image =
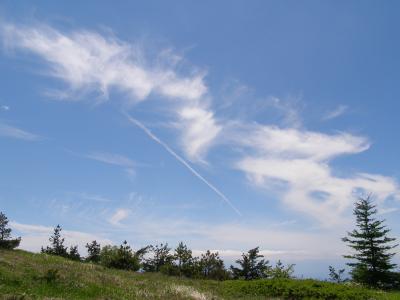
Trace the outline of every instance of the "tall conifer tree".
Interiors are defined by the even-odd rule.
[[[356,229],[349,233],[342,240],[347,243],[349,247],[353,249],[353,254],[343,256],[353,261],[346,264],[352,268],[351,273],[353,280],[375,287],[390,284],[390,272],[396,265],[390,261],[395,254],[390,251],[398,245],[393,245],[394,238],[386,236],[391,231],[384,224],[384,220],[378,220],[374,217],[377,213],[376,206],[373,204],[370,196],[364,198],[360,198],[355,204],[353,213],[356,218]]]

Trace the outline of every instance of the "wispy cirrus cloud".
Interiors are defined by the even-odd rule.
[[[137,45],[121,41],[112,36],[104,36],[94,32],[82,30],[69,33],[63,33],[45,25],[40,25],[32,27],[7,24],[2,24],[1,31],[4,43],[8,49],[24,50],[39,56],[47,63],[49,75],[62,80],[69,85],[70,93],[62,91],[63,99],[76,99],[74,92],[84,92],[93,91],[100,94],[103,100],[107,100],[110,91],[114,89],[126,93],[129,104],[132,105],[149,99],[150,94],[165,99],[164,106],[171,110],[179,124],[177,128],[182,134],[180,139],[187,157],[193,161],[203,161],[210,144],[216,139],[220,129],[210,110],[208,100],[208,89],[204,81],[205,72],[190,68],[186,74],[180,74],[177,70],[177,61],[170,51],[161,51],[159,56],[149,60],[143,48]]]
[[[344,105],[339,105],[339,106],[334,109],[335,110],[329,111],[321,118],[326,121],[334,119],[341,116],[347,112],[348,110],[348,106]]]
[[[363,193],[372,192],[379,201],[383,201],[389,197],[396,197],[400,189],[397,182],[393,178],[376,174],[360,173],[350,174],[346,176],[336,176],[331,161],[334,157],[359,153],[367,150],[371,146],[367,138],[344,133],[331,135],[308,131],[301,129],[284,129],[270,126],[256,125],[244,132],[246,139],[238,138],[239,142],[250,150],[234,166],[245,173],[247,177],[254,185],[267,190],[276,190],[280,192],[280,196],[285,206],[317,219],[323,226],[333,226],[343,222],[343,214],[352,204],[355,199]]]
[[[27,131],[7,124],[3,123],[0,122],[0,137],[5,137],[23,140],[28,141],[37,141],[41,139],[41,137],[40,136]]]
[[[340,177],[340,169],[335,168],[334,159],[346,155],[354,155],[368,150],[371,144],[367,138],[344,132],[333,134],[307,130],[302,124],[298,108],[274,97],[269,97],[265,105],[279,111],[283,121],[277,125],[265,120],[265,124],[256,123],[251,120],[218,118],[213,108],[213,96],[205,81],[205,72],[193,67],[183,72],[177,67],[181,58],[177,59],[171,52],[162,51],[158,57],[149,60],[143,48],[131,43],[121,41],[114,37],[83,30],[68,32],[62,32],[46,26],[25,27],[6,24],[2,26],[3,41],[11,49],[23,50],[38,55],[47,64],[49,75],[60,79],[67,83],[69,90],[63,92],[66,99],[80,99],[74,96],[74,92],[97,92],[104,101],[114,89],[124,93],[130,105],[156,98],[162,101],[162,106],[172,117],[167,120],[178,132],[181,148],[187,158],[193,162],[205,162],[208,152],[217,145],[227,151],[233,148],[239,150],[232,157],[234,169],[240,170],[255,187],[263,189],[272,189],[279,192],[279,198],[285,206],[304,215],[310,216],[325,226],[332,226],[342,220],[345,213],[348,212],[355,195],[365,191],[373,192],[380,202],[400,194],[398,184],[394,178],[378,174],[371,174],[363,172],[348,172]],[[190,170],[194,170],[184,159],[139,122],[136,124]],[[95,155],[96,159],[104,162],[126,167],[130,162],[121,157],[110,155]],[[333,119],[344,113],[348,108],[342,105],[327,114],[324,119]],[[191,171],[193,175],[199,178],[223,198],[223,194],[195,171]]]
[[[134,168],[138,164],[129,158],[120,154],[111,153],[105,152],[93,152],[86,155],[87,158],[91,159],[108,164],[124,167],[129,168]]]
[[[121,222],[129,216],[131,212],[132,211],[128,209],[124,209],[120,208],[121,209],[117,209],[113,215],[108,219],[109,223],[115,226],[121,226]]]

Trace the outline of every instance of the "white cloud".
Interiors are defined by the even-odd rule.
[[[360,153],[368,149],[370,145],[366,138],[352,135],[345,133],[341,133],[333,135],[329,135],[321,133],[291,128],[284,129],[273,126],[254,125],[248,127],[236,137],[236,142],[249,147],[261,155],[278,156],[283,158],[310,159],[318,161],[328,160],[340,155]]]
[[[68,84],[72,92],[77,91],[81,92],[94,91],[102,95],[105,100],[113,89],[121,91],[129,96],[130,105],[156,97],[163,99],[162,108],[173,113],[174,119],[169,123],[174,123],[180,132],[182,147],[187,157],[194,162],[203,162],[211,146],[217,143],[239,150],[240,155],[234,167],[244,172],[254,185],[265,189],[278,188],[283,203],[290,208],[311,216],[328,226],[339,223],[353,201],[355,194],[364,191],[372,192],[380,202],[391,196],[400,195],[398,183],[392,178],[377,174],[357,173],[350,173],[340,177],[333,166],[333,159],[345,155],[361,153],[369,148],[370,144],[367,138],[346,133],[327,134],[306,130],[301,127],[301,120],[294,106],[273,97],[269,98],[267,104],[283,112],[284,127],[243,124],[241,120],[228,120],[224,122],[216,118],[211,105],[212,98],[204,80],[205,73],[191,68],[188,73],[178,72],[178,65],[183,58],[174,55],[169,51],[162,51],[158,57],[149,62],[142,48],[134,44],[121,41],[115,38],[88,31],[79,31],[64,33],[45,26],[23,27],[4,25],[2,31],[4,43],[11,49],[23,49],[40,56],[49,65],[49,75],[59,78]],[[153,139],[159,143],[227,202],[231,203],[223,194],[194,170],[172,149],[139,123],[140,127]],[[95,152],[94,159],[126,167],[133,162],[121,156]],[[342,105],[324,117],[330,119],[337,117],[345,112],[348,108]],[[26,132],[16,130],[14,135],[30,139]],[[124,218],[122,213],[114,218],[116,225]],[[279,189],[284,185],[286,190]]]
[[[343,115],[343,114],[347,112],[348,108],[348,106],[344,105],[340,105],[333,110],[328,112],[324,115],[322,119],[327,121],[328,120],[334,119],[338,117]]]
[[[10,109],[10,107],[6,105],[1,105],[0,108],[0,110],[7,111],[11,110]]]
[[[66,82],[72,91],[92,91],[99,92],[106,100],[111,89],[115,89],[127,93],[131,104],[146,100],[152,94],[175,101],[168,101],[164,103],[173,110],[177,121],[182,121],[182,126],[177,127],[182,131],[182,140],[186,154],[193,161],[201,161],[209,146],[217,136],[219,129],[205,100],[208,90],[203,80],[205,73],[191,70],[187,76],[179,74],[176,70],[176,58],[170,51],[161,51],[160,56],[148,64],[145,53],[139,46],[118,40],[114,37],[106,37],[90,31],[78,31],[67,34],[46,26],[28,27],[20,27],[12,25],[2,25],[3,42],[10,49],[22,49],[37,54],[49,64],[49,74]],[[64,98],[69,99],[67,92],[61,92]],[[207,125],[202,125],[205,120]]]
[[[128,168],[132,168],[136,166],[136,163],[132,160],[125,156],[119,154],[100,152],[94,152],[87,155],[85,156],[88,158],[112,165],[115,165]]]
[[[250,149],[250,153],[245,154],[237,163],[235,167],[245,172],[248,178],[254,185],[269,189],[278,189],[281,193],[281,198],[285,206],[316,218],[322,225],[331,226],[343,222],[343,213],[350,207],[356,196],[363,192],[371,192],[380,201],[397,194],[399,190],[397,182],[392,178],[374,174],[358,173],[340,177],[335,175],[332,169],[330,160],[338,156],[362,152],[369,148],[368,139],[343,133],[330,135],[295,129],[281,129],[274,127],[258,125],[252,128],[253,130],[245,133],[245,138],[240,139],[240,143]]]
[[[128,209],[117,209],[113,215],[112,215],[108,221],[113,225],[118,226],[122,225],[121,224],[120,222],[127,218],[130,214],[132,212]]]
[[[274,108],[277,111],[282,115],[282,122],[284,126],[293,127],[300,127],[302,124],[302,120],[300,116],[298,106],[299,99],[291,99],[283,100],[279,98],[275,97],[268,97],[264,102],[265,106]]]
[[[217,124],[212,112],[202,108],[194,106],[196,107],[185,107],[179,111],[180,121],[180,127],[184,128],[182,139],[185,152],[191,160],[203,162],[203,158],[208,151],[209,148],[223,128]]]
[[[19,139],[27,141],[36,141],[40,139],[41,138],[37,135],[21,129],[16,127],[11,126],[3,123],[0,123],[0,136],[12,138]]]
[[[20,235],[22,239],[20,246],[20,248],[26,250],[36,252],[40,251],[41,247],[44,247],[49,244],[49,238],[53,232],[55,228],[39,225],[24,224],[16,222],[10,222],[10,226],[16,233],[16,235]],[[68,246],[78,245],[79,250],[81,254],[85,254],[85,247],[86,243],[90,243],[91,241],[95,240],[101,244],[101,245],[112,244],[112,241],[106,238],[104,238],[95,234],[88,233],[76,231],[62,230],[61,234],[65,239],[65,245]]]

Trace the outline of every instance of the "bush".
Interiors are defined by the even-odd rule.
[[[136,271],[140,269],[140,259],[136,256],[134,254],[129,245],[125,240],[120,247],[108,245],[102,248],[100,255],[100,263],[106,267],[120,269]]]
[[[18,238],[16,239],[4,240],[0,240],[0,248],[3,249],[7,249],[9,250],[17,248],[19,246],[21,239],[22,238]]]
[[[10,250],[18,247],[20,243],[21,239],[20,237],[16,239],[12,239],[11,236],[11,228],[8,228],[8,225],[9,221],[5,214],[2,212],[0,212],[0,248]]]
[[[160,267],[160,272],[163,274],[171,276],[179,276],[181,274],[179,268],[175,265],[171,263],[167,263],[169,264],[165,264]]]

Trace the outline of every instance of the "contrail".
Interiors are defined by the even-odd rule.
[[[207,180],[192,167],[180,156],[165,143],[156,136],[145,126],[139,121],[135,119],[128,114],[125,114],[130,122],[134,124],[146,133],[148,136],[159,144],[168,152],[182,164],[195,176],[208,186],[212,190],[240,216],[242,216],[241,212],[237,209],[225,195],[217,188],[211,183]]]

